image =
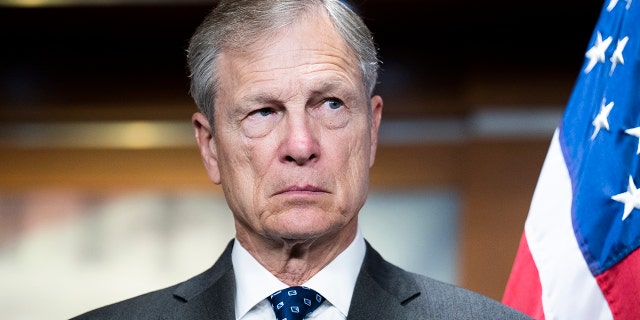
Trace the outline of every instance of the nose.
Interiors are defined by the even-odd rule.
[[[284,134],[283,150],[282,155],[282,161],[289,163],[294,163],[301,166],[311,162],[317,161],[320,155],[320,148],[318,139],[319,129],[313,122],[305,112],[297,115],[289,114],[287,118],[287,127]]]

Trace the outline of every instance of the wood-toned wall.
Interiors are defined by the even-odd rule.
[[[535,184],[548,144],[546,139],[487,141],[480,140],[461,143],[393,146],[380,145],[376,162],[371,173],[371,186],[387,188],[426,187],[444,187],[459,190],[462,209],[459,261],[461,285],[500,300],[509,273]],[[212,192],[220,192],[208,180],[195,145],[193,148],[136,150],[59,148],[37,149],[14,147],[0,147],[0,192],[22,192],[51,188],[105,192],[121,189],[169,189],[210,188]]]

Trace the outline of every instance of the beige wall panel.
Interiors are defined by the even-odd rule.
[[[457,183],[458,168],[461,162],[462,144],[449,144],[410,145],[402,146],[381,146],[378,150],[375,163],[371,172],[371,184],[375,187],[386,187],[397,188],[430,186],[437,187],[454,187]]]
[[[460,261],[461,279],[460,283],[465,287],[480,292],[500,301],[510,272],[536,183],[550,142],[544,140],[536,141],[478,141],[470,143],[466,152],[466,161],[460,169],[464,172],[462,182],[463,208]]]
[[[460,190],[463,212],[460,239],[460,285],[497,299],[501,298],[510,270],[537,179],[549,142],[543,140],[477,141],[464,143],[397,146],[381,146],[378,151],[376,162],[371,172],[371,185],[376,188],[442,187]],[[3,166],[0,176],[0,189],[12,192],[51,188],[85,189],[99,192],[131,188],[170,189],[209,188],[214,192],[220,192],[220,188],[210,184],[196,147],[180,149],[119,150],[87,149],[33,149],[7,148],[0,150],[0,162]]]

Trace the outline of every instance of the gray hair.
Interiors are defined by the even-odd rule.
[[[359,62],[365,92],[371,96],[377,82],[379,63],[376,47],[371,32],[359,16],[351,7],[340,0],[221,0],[196,30],[190,41],[187,56],[191,82],[190,93],[199,109],[213,125],[214,103],[218,88],[217,58],[223,50],[240,50],[290,24],[302,15],[322,6],[329,15],[338,32],[352,50]]]

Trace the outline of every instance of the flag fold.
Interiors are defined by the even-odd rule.
[[[640,74],[640,2],[610,0],[604,4],[586,51],[585,58],[562,118],[554,134],[535,189],[522,238],[503,298],[504,303],[527,313],[537,319],[640,319],[640,188]]]

